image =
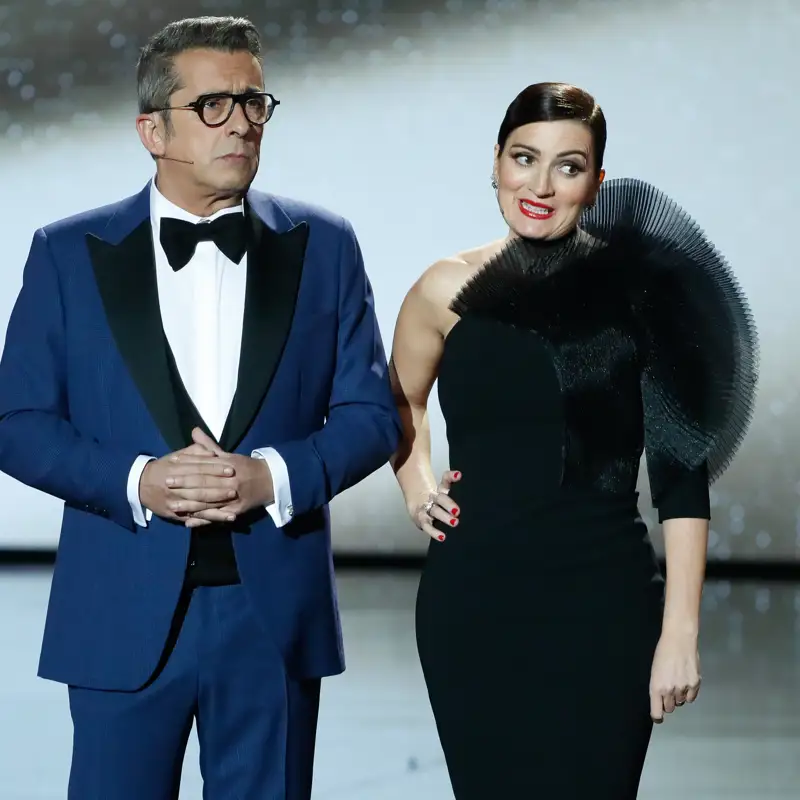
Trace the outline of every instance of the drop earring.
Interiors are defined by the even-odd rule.
[[[498,187],[498,182],[496,176],[493,174],[491,178],[491,185],[494,190],[497,191]]]

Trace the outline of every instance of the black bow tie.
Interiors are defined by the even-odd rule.
[[[234,263],[239,263],[245,254],[247,245],[246,220],[244,213],[227,213],[210,222],[194,223],[170,217],[162,218],[160,224],[160,241],[170,264],[176,272],[188,264],[195,252],[198,243],[202,241],[213,241],[219,250]]]

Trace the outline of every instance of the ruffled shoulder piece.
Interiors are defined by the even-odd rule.
[[[623,314],[632,317],[642,372],[641,386],[645,420],[645,442],[652,482],[665,486],[676,469],[707,468],[711,482],[721,475],[737,452],[751,421],[756,395],[758,364],[758,338],[750,307],[729,265],[692,218],[660,190],[640,180],[624,178],[604,182],[594,207],[583,214],[576,234],[553,244],[514,238],[467,282],[450,305],[456,314],[477,313],[531,328],[563,339],[590,325],[613,325]]]
[[[691,469],[706,465],[712,482],[727,468],[743,440],[753,415],[758,377],[758,335],[749,304],[728,263],[695,222],[682,208],[658,189],[638,179],[620,179],[604,182],[595,207],[584,214],[580,225],[588,233],[606,242],[610,251],[625,264],[633,308],[644,335],[644,372],[642,380],[647,448],[661,454],[662,460],[675,462]]]
[[[486,315],[515,324],[527,325],[541,317],[542,298],[557,289],[560,295],[568,293],[569,277],[579,269],[585,275],[584,267],[595,261],[599,262],[607,244],[579,229],[575,234],[553,244],[544,244],[520,238],[511,239],[497,254],[485,263],[461,289],[450,304],[450,309],[460,316],[470,313]]]

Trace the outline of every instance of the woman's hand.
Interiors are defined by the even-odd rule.
[[[410,515],[416,526],[432,538],[441,542],[447,537],[433,526],[434,520],[438,520],[451,527],[455,527],[458,523],[458,517],[460,510],[457,504],[449,498],[449,492],[453,483],[461,480],[461,473],[457,471],[446,471],[443,476],[436,490],[432,492],[421,501],[409,508]]]
[[[654,722],[659,723],[663,722],[665,713],[672,713],[676,708],[692,702],[697,698],[701,682],[699,656],[696,636],[692,634],[662,632],[653,660],[650,685],[651,715]]]

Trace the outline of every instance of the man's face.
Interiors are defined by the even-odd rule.
[[[160,162],[165,174],[158,179],[180,184],[183,193],[193,190],[204,196],[246,193],[258,170],[263,127],[249,121],[241,106],[236,104],[230,118],[218,127],[208,127],[194,110],[180,108],[206,95],[263,91],[263,73],[259,61],[247,51],[228,52],[206,49],[196,49],[179,54],[174,60],[174,69],[179,79],[180,88],[169,99],[171,125],[165,126],[163,114],[145,115],[156,120],[151,142],[144,142],[153,155],[167,159]],[[216,101],[211,100],[208,111],[214,110]]]

